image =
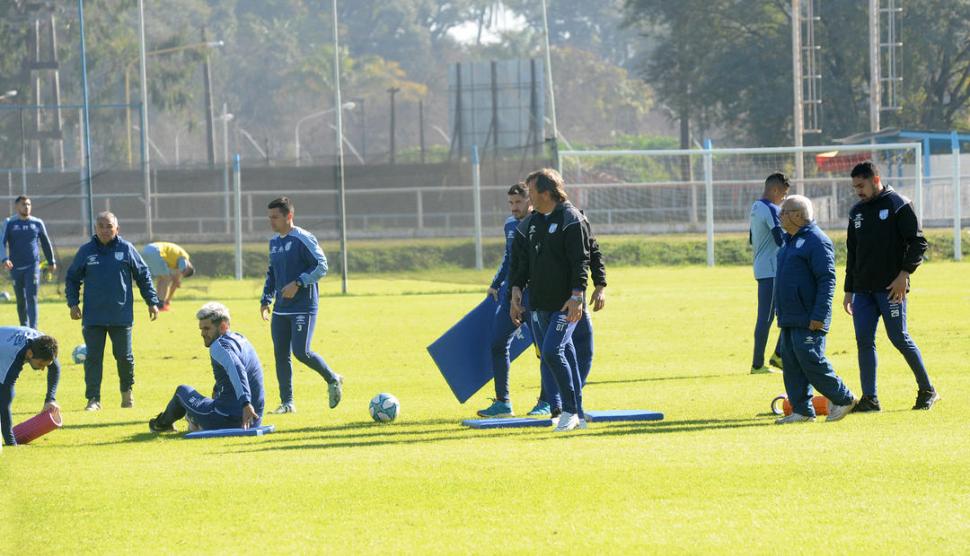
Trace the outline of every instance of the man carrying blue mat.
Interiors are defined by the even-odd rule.
[[[185,385],[179,386],[165,410],[149,422],[150,431],[158,433],[175,432],[174,422],[185,417],[191,431],[260,427],[264,408],[263,373],[259,359],[253,347],[245,337],[229,330],[230,316],[228,308],[218,302],[206,303],[196,314],[204,343],[209,350],[215,381],[212,398],[205,397],[193,388]]]

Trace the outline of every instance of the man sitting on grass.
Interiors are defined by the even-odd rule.
[[[260,361],[253,347],[245,337],[230,330],[230,316],[228,308],[221,303],[211,302],[204,305],[196,314],[204,344],[209,350],[215,381],[212,398],[205,397],[190,386],[182,385],[177,388],[175,394],[164,411],[148,422],[151,432],[175,432],[173,423],[185,416],[190,431],[259,426],[264,408],[263,374]]]

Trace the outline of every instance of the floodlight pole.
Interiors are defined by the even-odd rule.
[[[140,112],[142,132],[147,141],[150,136],[148,124],[148,93],[146,67],[146,57],[144,11],[144,0],[138,0],[139,14],[140,58],[141,101],[142,107]],[[145,147],[143,151],[143,175],[147,242],[151,241],[153,237],[150,168],[150,148]],[[130,130],[125,131],[130,134]]]
[[[558,140],[558,130],[552,72],[549,30],[547,14],[547,7],[546,0],[542,0],[542,10],[544,30],[545,52],[545,56],[547,79],[549,86],[549,91],[552,129],[554,141]]]
[[[340,233],[341,281],[341,290],[343,294],[347,294],[348,278],[347,235],[346,216],[346,197],[344,173],[342,110],[340,83],[340,65],[339,32],[337,6],[337,0],[332,0],[333,33],[334,41],[334,89],[336,113],[337,153],[337,179],[339,191]]]
[[[93,182],[92,177],[90,126],[89,93],[87,75],[86,52],[84,21],[83,0],[78,0],[80,48],[83,105],[82,110],[84,122],[84,144],[85,148],[84,167],[84,179],[88,206],[89,234],[94,235],[95,226],[92,187]]]
[[[802,55],[801,22],[801,0],[792,0],[791,5],[793,77],[793,115],[794,147],[803,147],[804,124],[803,99],[803,78]],[[795,155],[795,192],[801,195],[804,191],[804,153],[798,151]]]

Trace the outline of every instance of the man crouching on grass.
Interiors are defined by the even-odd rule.
[[[778,324],[781,329],[781,345],[784,385],[793,410],[792,414],[777,420],[776,424],[785,424],[814,421],[815,414],[812,402],[812,387],[828,399],[828,422],[840,420],[855,407],[857,400],[832,367],[825,355],[825,343],[831,320],[836,280],[834,250],[832,242],[813,221],[813,209],[810,199],[800,195],[792,195],[783,203],[780,215],[781,224],[786,234],[785,241],[777,256],[776,276],[774,282]]]
[[[215,381],[212,398],[207,398],[189,386],[180,385],[164,411],[148,422],[151,432],[175,432],[173,423],[185,416],[190,431],[259,426],[264,408],[263,374],[260,361],[254,349],[247,339],[240,334],[230,331],[230,316],[228,308],[219,303],[211,302],[204,305],[196,314],[204,344],[209,350]]]

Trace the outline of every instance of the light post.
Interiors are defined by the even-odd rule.
[[[230,163],[229,158],[229,134],[228,130],[229,122],[234,118],[233,114],[227,112],[227,103],[223,103],[223,113],[217,120],[221,121],[223,125],[224,169],[224,201],[225,231],[226,235],[230,233],[230,204],[229,167]]]
[[[295,126],[294,133],[295,154],[297,166],[299,166],[301,154],[299,130],[301,125],[308,120],[323,116],[336,111],[336,106],[328,109],[310,114],[298,120]],[[343,110],[352,110],[356,105],[352,102],[346,102],[339,106]]]

